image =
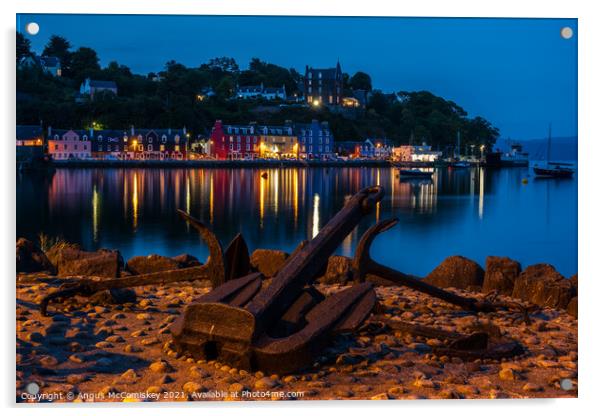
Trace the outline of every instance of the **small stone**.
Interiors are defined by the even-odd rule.
[[[536,384],[532,383],[527,383],[521,388],[525,391],[530,392],[538,392],[543,390],[544,389],[540,386]]]
[[[264,377],[260,379],[255,383],[255,388],[260,389],[270,389],[275,387],[279,384],[276,381],[268,377]]]
[[[129,369],[122,373],[119,377],[119,382],[133,383],[133,382],[137,381],[139,377],[133,369]]]
[[[371,397],[370,400],[389,400],[391,397],[387,394],[389,393],[382,393]]]
[[[146,336],[147,334],[147,332],[143,329],[139,329],[141,330],[137,330],[131,333],[131,336],[134,337]]]
[[[191,381],[190,381],[186,383],[185,383],[182,388],[185,393],[190,394],[202,392],[208,390],[199,383]]]
[[[69,360],[76,363],[83,363],[84,361],[84,357],[80,354],[71,354],[73,355],[69,356]]]
[[[228,389],[231,393],[232,392],[240,393],[246,390],[248,390],[249,389],[242,384],[240,383],[234,383],[230,385]]]
[[[160,341],[158,338],[154,337],[150,338],[148,338],[141,341],[141,344],[146,346],[150,345],[154,345],[160,343]]]
[[[346,398],[353,397],[354,395],[354,394],[351,390],[345,389],[339,389],[334,392],[336,398]]]
[[[543,368],[554,368],[559,367],[559,364],[557,362],[550,360],[538,360],[536,363],[537,366]]]
[[[83,374],[69,374],[66,379],[69,384],[78,384],[87,381],[89,377],[87,375]]]
[[[136,319],[141,320],[147,320],[151,319],[151,315],[148,313],[140,313],[136,315]]]
[[[297,379],[296,377],[292,375],[288,375],[283,378],[283,382],[287,383],[291,383],[296,381]]]
[[[163,360],[159,360],[161,361],[157,361],[150,364],[149,369],[154,372],[161,373],[162,373],[168,372],[174,369],[165,361]]]
[[[132,353],[141,352],[143,349],[135,345],[129,344],[124,347],[124,351],[130,353]]]
[[[105,341],[101,341],[97,343],[94,345],[98,348],[103,349],[108,348],[112,348],[113,346],[114,345],[109,342]]]
[[[194,378],[201,379],[207,378],[211,375],[208,372],[202,369],[196,367],[192,367],[189,372],[190,376]]]
[[[428,388],[435,388],[437,387],[435,383],[431,380],[420,378],[416,380],[415,381],[413,384],[415,387]]]
[[[121,343],[125,342],[125,340],[122,336],[118,335],[114,335],[106,338],[105,341],[112,343],[114,342],[117,343]]]
[[[151,386],[146,389],[147,393],[152,394],[160,394],[164,392],[164,390],[162,387],[158,386]]]
[[[509,368],[501,368],[503,369],[499,371],[498,375],[501,380],[512,381],[517,379],[517,375],[515,371],[513,369]]]

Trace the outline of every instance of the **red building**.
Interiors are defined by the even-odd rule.
[[[261,140],[258,130],[254,124],[241,126],[235,125],[224,125],[221,120],[217,120],[211,132],[211,154],[219,159],[253,159],[259,157]]]

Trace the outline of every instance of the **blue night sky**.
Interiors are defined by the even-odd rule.
[[[39,53],[52,34],[64,35],[74,47],[89,46],[98,51],[102,66],[113,60],[130,67],[133,72],[144,74],[161,70],[166,62],[172,59],[189,66],[197,66],[215,56],[233,56],[243,69],[253,57],[303,72],[306,64],[316,67],[331,67],[340,59],[343,71],[352,74],[359,70],[371,74],[374,88],[388,92],[399,91],[427,90],[456,102],[468,111],[470,116],[482,115],[500,129],[502,138],[527,139],[546,137],[548,123],[552,123],[554,136],[577,136],[577,19],[493,19],[276,17],[165,16],[91,15],[18,15],[17,28],[22,31],[29,21],[40,23],[40,32],[35,36],[25,35],[31,40],[33,49]],[[568,40],[560,37],[560,29],[566,26],[573,28],[574,36]]]

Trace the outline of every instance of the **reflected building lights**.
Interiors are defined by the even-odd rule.
[[[132,205],[133,225],[134,233],[137,229],[138,223],[138,176],[137,172],[134,173],[133,182]]]
[[[273,175],[272,174],[274,180],[273,182],[271,181],[274,185],[273,184],[274,203],[273,202],[274,208],[274,214],[277,215],[278,213],[278,209],[279,189],[279,170],[276,170]]]
[[[210,176],[210,191],[209,200],[210,220],[210,224],[212,224],[213,226],[214,220],[214,173],[212,172]]]
[[[319,210],[320,198],[318,194],[315,194],[314,197],[313,202],[312,233],[312,239],[313,237],[314,239],[319,232]]]
[[[187,172],[186,177],[186,211],[190,216],[191,196],[191,187],[189,174]]]
[[[263,228],[263,223],[265,211],[265,181],[264,179],[260,177],[259,179],[260,185],[259,194],[259,202],[260,228]]]
[[[96,242],[98,241],[98,236],[99,214],[99,196],[96,184],[94,185],[92,199],[92,211],[93,233],[93,241]]]
[[[299,202],[298,195],[298,185],[299,179],[298,170],[294,168],[293,175],[293,199],[294,209],[294,223],[295,229],[297,229],[298,221],[298,206]]]
[[[484,207],[484,170],[483,168],[479,168],[479,179],[478,177],[479,185],[479,194],[478,209],[478,213],[479,219],[483,219]]]

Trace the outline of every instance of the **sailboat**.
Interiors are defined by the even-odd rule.
[[[545,178],[571,178],[574,173],[573,165],[568,163],[550,162],[551,140],[551,124],[549,127],[549,132],[547,144],[546,160],[546,164],[544,167],[534,166],[533,169],[536,177]]]

